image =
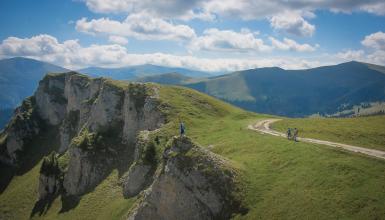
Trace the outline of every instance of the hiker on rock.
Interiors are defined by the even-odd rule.
[[[294,128],[294,132],[292,133],[294,133],[293,138],[293,140],[297,142],[298,130],[297,128]]]
[[[183,122],[181,120],[180,123],[180,136],[183,136],[185,133],[185,127]]]
[[[287,133],[287,139],[290,140],[291,136],[291,128],[288,128]]]

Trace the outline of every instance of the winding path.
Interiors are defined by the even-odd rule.
[[[311,143],[325,145],[337,148],[341,148],[348,151],[359,153],[382,159],[385,159],[385,151],[376,150],[367,148],[350,145],[339,143],[334,142],[315,139],[309,138],[304,138],[298,137],[297,139],[302,142],[306,142]],[[273,130],[270,128],[270,124],[271,124],[282,119],[265,119],[259,121],[255,124],[251,125],[248,126],[248,129],[275,136],[282,137],[286,138],[286,134]]]

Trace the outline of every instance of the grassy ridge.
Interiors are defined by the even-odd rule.
[[[261,118],[272,117],[247,112],[192,90],[176,87],[170,87],[160,86],[160,98],[164,104],[162,110],[169,114],[169,122],[162,130],[162,134],[169,136],[178,134],[178,119],[184,120],[186,127],[187,135],[200,144],[231,160],[232,164],[242,170],[241,186],[243,190],[240,195],[249,211],[246,215],[234,217],[241,219],[381,219],[385,214],[385,162],[321,146],[304,143],[295,143],[284,139],[262,134],[248,130],[247,125]],[[134,200],[124,200],[118,182],[117,172],[115,171],[91,192],[83,196],[76,208],[64,213],[59,213],[61,205],[60,198],[56,199],[47,213],[43,217],[47,219],[123,219]],[[0,216],[9,216],[13,219],[27,219],[35,200],[38,180],[38,168],[34,168],[22,176],[14,178],[8,187],[0,196]]]
[[[385,150],[385,116],[371,116],[369,117],[347,118],[314,118],[292,119],[286,119],[277,122],[272,125],[273,129],[285,132],[288,127],[294,128],[295,127],[299,128],[299,136],[313,138],[338,142],[376,149]]]
[[[244,172],[242,184],[244,191],[242,196],[249,211],[248,215],[235,217],[242,219],[360,219],[371,219],[382,218],[385,214],[385,162],[351,153],[339,151],[331,148],[304,143],[296,143],[283,139],[257,133],[246,129],[247,125],[261,118],[272,117],[243,111],[208,97],[204,99],[195,92],[186,90],[179,90],[176,94],[174,89],[161,90],[163,97],[170,97],[172,90],[175,97],[168,101],[176,107],[174,116],[181,118],[186,122],[187,134],[203,146],[208,146],[212,151],[232,160],[233,164],[238,167]],[[169,127],[169,132],[177,133],[177,124]],[[196,96],[200,97],[198,103],[191,102]],[[222,111],[212,114],[217,106]]]
[[[371,159],[319,146],[302,143],[296,143],[250,131],[244,127],[250,122],[247,118],[240,120],[235,117],[224,118],[215,123],[205,123],[203,120],[200,124],[202,130],[190,131],[197,141],[207,146],[214,144],[213,151],[219,154],[231,159],[244,170],[244,194],[246,203],[251,211],[242,218],[249,219],[333,219],[341,218],[352,219],[368,219],[379,218],[385,214],[385,182],[385,162]]]

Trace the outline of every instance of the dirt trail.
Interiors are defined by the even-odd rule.
[[[376,150],[367,148],[350,145],[339,143],[309,138],[305,138],[297,137],[298,141],[325,145],[338,148],[341,148],[345,150],[353,152],[360,153],[378,158],[383,159],[385,159],[385,151]],[[273,130],[270,128],[270,124],[271,124],[282,119],[265,119],[260,121],[259,120],[256,124],[250,125],[248,127],[249,129],[263,133],[286,138],[286,134]]]

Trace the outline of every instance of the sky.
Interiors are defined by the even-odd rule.
[[[72,69],[77,69],[91,66],[108,67],[118,67],[147,64],[187,68],[212,72],[231,71],[254,68],[276,66],[287,69],[301,69],[336,64],[353,60],[381,65],[385,65],[385,0],[341,0],[335,1],[325,0],[190,0],[56,0],[0,0],[0,59],[22,56],[48,62]]]

